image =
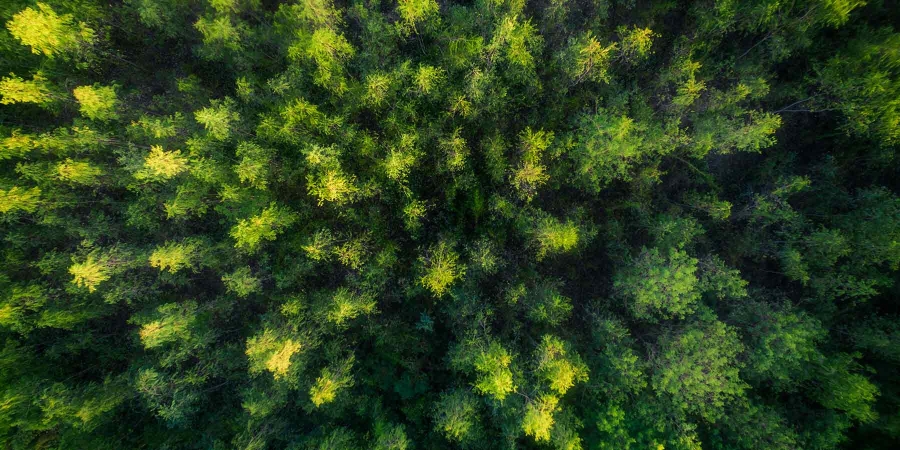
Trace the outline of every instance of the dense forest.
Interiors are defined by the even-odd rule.
[[[900,445],[900,129],[900,5],[885,0],[463,0],[2,0],[0,15],[0,449],[562,449],[895,449]]]

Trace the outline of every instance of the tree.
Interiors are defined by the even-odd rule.
[[[435,15],[439,9],[437,2],[433,0],[400,0],[397,6],[397,10],[402,22],[402,30],[409,32],[415,32],[417,23],[424,21]]]
[[[76,161],[68,158],[63,162],[59,163],[56,168],[58,178],[68,182],[89,186],[97,183],[99,177],[103,174],[102,169],[86,161]]]
[[[445,241],[441,241],[436,245],[431,247],[419,260],[423,270],[423,274],[419,280],[422,286],[429,290],[435,297],[441,297],[446,293],[450,285],[465,275],[465,269],[459,262],[459,257],[453,249],[451,244]]]
[[[146,156],[143,166],[134,173],[134,177],[141,181],[166,181],[184,172],[188,169],[188,159],[181,155],[181,150],[166,151],[160,146],[152,146],[150,153]]]
[[[98,86],[80,86],[75,88],[73,93],[80,106],[80,110],[82,114],[90,119],[102,121],[114,120],[118,118],[116,111],[118,103],[114,86]]]
[[[475,370],[479,375],[474,386],[476,391],[489,396],[499,401],[503,401],[509,393],[515,391],[516,387],[513,380],[513,375],[509,367],[512,361],[511,355],[497,342],[493,342],[485,350],[481,350],[473,362]]]
[[[0,213],[7,214],[16,211],[22,211],[30,213],[35,211],[41,203],[40,196],[42,191],[37,187],[33,187],[29,189],[22,188],[17,186],[14,186],[7,190],[0,190]]]
[[[194,24],[194,28],[202,34],[203,38],[203,45],[201,53],[205,58],[214,60],[222,59],[228,54],[232,52],[238,52],[242,50],[244,37],[248,32],[247,28],[241,23],[235,24],[229,15],[209,16],[201,16]]]
[[[240,116],[234,110],[234,103],[232,99],[227,98],[223,101],[213,101],[211,106],[197,111],[194,114],[196,121],[203,125],[211,138],[218,140],[224,140],[228,139],[232,132],[233,124],[240,120]]]
[[[550,145],[553,139],[553,133],[540,130],[535,132],[527,127],[520,135],[521,164],[511,177],[513,186],[517,190],[520,198],[530,202],[536,194],[537,189],[548,181],[550,176],[546,174],[547,169],[541,163],[541,155]]]
[[[9,77],[3,77],[0,81],[0,104],[33,103],[40,105],[46,105],[52,101],[53,97],[44,77],[39,73],[34,74],[31,81],[27,81],[11,73]]]
[[[107,280],[111,277],[107,258],[90,255],[83,262],[75,263],[69,267],[69,272],[72,276],[72,283],[80,287],[86,287],[88,291],[93,292],[97,290],[97,286]]]
[[[685,252],[673,248],[669,250],[668,257],[663,257],[656,248],[648,249],[644,248],[627,269],[617,274],[613,285],[621,294],[636,317],[647,320],[665,319],[675,317],[682,317],[693,312],[700,297],[698,286],[699,282],[696,275],[698,260],[690,257]]]
[[[599,42],[590,30],[577,38],[572,39],[568,47],[560,57],[564,66],[573,85],[586,81],[607,82],[611,80],[610,70],[614,55],[619,49],[617,42],[604,45]]]
[[[297,220],[296,214],[272,202],[268,207],[264,209],[259,215],[240,220],[238,224],[231,228],[230,236],[236,240],[235,247],[251,253],[256,251],[264,241],[274,241],[276,237]]]
[[[736,310],[735,317],[739,322],[746,336],[748,364],[746,368],[747,378],[755,381],[766,380],[780,390],[789,389],[795,384],[803,381],[809,370],[821,361],[822,356],[816,346],[825,339],[825,330],[820,322],[802,311],[798,311],[788,304],[776,305],[763,302],[747,302]]]
[[[837,354],[825,361],[821,368],[823,383],[817,388],[816,397],[822,405],[828,408],[844,411],[851,419],[865,423],[872,422],[878,418],[878,413],[872,410],[871,405],[880,393],[878,388],[869,381],[865,376],[853,372],[858,366],[851,355],[845,354]]]
[[[579,143],[569,152],[574,164],[574,176],[579,186],[593,192],[598,192],[614,180],[631,180],[634,166],[653,154],[654,148],[645,144],[644,134],[648,127],[625,115],[618,116],[603,111],[595,115],[583,116],[580,120],[577,138]]]
[[[376,422],[374,434],[373,450],[406,450],[412,447],[412,443],[407,436],[403,426],[399,425],[382,422]]]
[[[26,8],[14,15],[6,24],[7,29],[23,45],[30,46],[33,54],[40,54],[52,58],[58,55],[64,55],[73,53],[83,46],[90,45],[95,38],[95,31],[82,23],[75,23],[72,14],[58,15],[48,4],[37,2],[37,9],[31,8]]]
[[[239,297],[244,298],[255,292],[259,292],[261,285],[260,280],[253,276],[251,269],[247,266],[243,266],[234,271],[222,277],[222,281],[225,285],[228,291],[233,293]]]
[[[361,315],[369,315],[375,313],[376,301],[371,296],[364,293],[354,293],[345,288],[340,288],[331,296],[325,311],[325,319],[329,322],[340,328],[348,326],[348,322]]]
[[[737,356],[743,351],[743,347],[734,330],[726,325],[706,315],[681,330],[665,332],[658,340],[654,357],[651,361],[652,367],[651,385],[658,394],[667,396],[676,410],[696,414],[708,421],[714,422],[722,416],[725,405],[743,393],[747,386],[740,378]]]
[[[526,405],[525,415],[522,422],[522,429],[526,435],[531,436],[538,442],[550,440],[550,434],[554,424],[554,414],[557,410],[558,398],[552,395],[545,394]]]
[[[895,449],[900,426],[900,327],[897,314],[900,229],[897,150],[900,60],[897,4],[859,0],[631,1],[415,0],[381,1],[141,0],[0,0],[0,323],[0,447],[12,449],[408,449],[417,448],[692,449]]]
[[[557,338],[546,334],[542,339],[540,346],[537,350],[535,355],[538,376],[554,391],[562,397],[577,382],[588,382],[588,367],[583,363],[578,355],[574,353],[568,344]]]
[[[198,243],[187,240],[182,242],[169,242],[154,249],[149,258],[150,265],[164,271],[175,273],[183,269],[193,269],[196,263],[199,247]]]
[[[547,256],[567,252],[574,250],[580,241],[581,231],[575,223],[571,221],[561,222],[555,218],[550,216],[545,216],[537,221],[532,232],[536,242],[537,252],[537,256],[539,260]]]
[[[292,367],[292,357],[304,350],[303,342],[290,338],[282,338],[273,330],[266,328],[262,333],[249,339],[246,345],[246,354],[250,362],[249,369],[251,374],[256,374],[266,371],[271,372],[276,380],[284,378]]]
[[[335,365],[337,366],[323,368],[321,374],[316,380],[316,382],[310,390],[310,394],[311,400],[316,407],[320,407],[324,404],[333,402],[336,396],[340,391],[353,385],[353,380],[349,373],[353,365],[354,358],[352,356]]]
[[[435,429],[450,441],[463,442],[474,439],[477,433],[477,400],[470,392],[460,389],[442,393],[439,400],[435,403],[433,413]]]

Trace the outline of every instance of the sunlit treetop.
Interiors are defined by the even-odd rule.
[[[419,282],[436,297],[440,297],[444,295],[455,281],[463,277],[465,273],[465,267],[460,263],[458,254],[454,251],[449,243],[442,241],[428,250],[419,260],[423,267],[424,273],[420,278]]]
[[[24,45],[30,46],[33,53],[52,57],[76,51],[81,45],[88,44],[94,39],[94,31],[83,23],[76,23],[70,14],[58,15],[48,4],[37,2],[37,9],[29,7],[14,15],[11,20],[7,22],[6,26],[10,33]]]
[[[80,106],[80,110],[82,114],[90,119],[104,121],[117,119],[118,115],[116,109],[118,102],[116,95],[115,88],[111,86],[81,86],[74,89],[73,93]]]
[[[6,190],[0,189],[0,213],[5,214],[15,211],[34,212],[41,203],[41,191],[38,187],[24,188],[18,186],[14,186]]]
[[[180,174],[188,169],[188,160],[182,155],[180,150],[166,151],[160,146],[152,146],[151,150],[144,160],[144,166],[133,175],[139,180],[156,181],[164,181],[172,178]]]
[[[87,288],[91,292],[96,291],[99,285],[110,278],[109,270],[105,260],[94,256],[89,256],[82,262],[73,264],[69,268],[69,272],[72,276],[72,283],[78,286]]]
[[[92,185],[96,183],[98,179],[103,173],[102,169],[86,161],[75,161],[68,158],[57,166],[57,174],[60,179],[69,182],[84,185]]]
[[[45,104],[53,100],[50,88],[46,82],[46,78],[40,73],[35,73],[30,81],[25,80],[12,74],[10,76],[0,79],[0,104],[32,103],[40,105]]]
[[[249,360],[251,373],[270,372],[275,379],[280,379],[287,375],[292,363],[291,360],[293,356],[302,351],[303,345],[298,341],[288,338],[279,338],[273,330],[265,329],[262,333],[249,339],[246,346],[246,354]]]

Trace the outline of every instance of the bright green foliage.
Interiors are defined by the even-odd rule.
[[[520,20],[514,15],[508,15],[502,18],[495,31],[488,46],[488,51],[492,53],[499,52],[507,62],[518,70],[515,75],[520,76],[524,73],[528,73],[534,70],[534,53],[542,40],[535,28],[529,20]]]
[[[224,56],[228,52],[239,51],[242,47],[242,40],[247,31],[241,24],[235,24],[229,16],[225,15],[216,17],[204,16],[199,18],[193,26],[203,35],[203,42],[206,50],[205,54],[208,59],[218,59]]]
[[[704,153],[714,150],[720,153],[730,153],[736,151],[757,153],[775,144],[775,132],[780,128],[782,121],[780,116],[774,114],[751,111],[746,116],[732,119],[718,115],[699,121],[696,126],[697,151]]]
[[[526,435],[531,436],[538,442],[550,440],[550,434],[554,424],[554,414],[558,408],[558,398],[551,395],[545,394],[529,402],[526,406],[525,415],[522,422],[522,429]]]
[[[695,194],[689,196],[687,200],[691,206],[703,211],[713,219],[723,221],[728,219],[731,215],[733,204],[724,200],[719,200],[714,194]]]
[[[647,320],[662,318],[682,317],[694,311],[696,302],[701,298],[698,288],[697,269],[698,260],[689,256],[682,250],[670,249],[666,258],[656,248],[648,249],[644,248],[641,252],[631,263],[629,267],[616,275],[614,286],[626,300],[635,317]]]
[[[247,183],[258,189],[265,190],[268,184],[268,180],[270,168],[270,151],[252,142],[241,142],[236,149],[237,156],[242,158],[238,164],[233,169],[243,183]]]
[[[328,306],[326,316],[326,320],[338,327],[344,327],[350,321],[361,315],[369,315],[375,312],[376,302],[373,298],[365,294],[356,294],[342,288],[337,291],[332,297]]]
[[[80,106],[80,110],[83,115],[88,118],[101,121],[113,120],[118,118],[116,111],[118,103],[114,86],[81,86],[74,89],[73,93]]]
[[[697,220],[690,216],[675,216],[667,214],[661,214],[654,219],[650,226],[650,233],[654,239],[653,243],[656,248],[661,249],[682,249],[689,246],[699,237],[703,235],[705,231]]]
[[[251,373],[260,373],[264,371],[270,372],[276,380],[286,376],[291,367],[291,358],[305,349],[302,343],[293,339],[279,337],[273,330],[265,329],[262,333],[249,339],[246,345],[246,354],[249,360],[249,369]]]
[[[466,141],[460,135],[460,130],[456,129],[453,134],[440,141],[440,147],[444,154],[444,166],[448,171],[455,172],[461,171],[465,166],[470,153]]]
[[[366,77],[366,89],[365,102],[369,105],[376,107],[382,106],[386,100],[388,94],[392,86],[392,79],[388,74],[371,74]]]
[[[740,379],[737,357],[743,347],[734,330],[723,323],[713,319],[704,318],[681,330],[667,332],[660,336],[652,363],[653,369],[651,384],[656,391],[667,396],[678,410],[695,413],[707,420],[714,421],[721,416],[724,406],[733,399],[741,395],[746,388],[746,384]]]
[[[354,270],[358,270],[362,267],[366,257],[368,240],[366,236],[361,237],[349,240],[343,244],[334,248],[333,252],[339,262],[344,265]]]
[[[66,160],[58,164],[56,168],[57,176],[62,180],[73,183],[85,185],[93,185],[103,173],[101,169],[86,161],[77,161],[67,158]]]
[[[50,102],[52,98],[49,87],[46,82],[46,78],[39,73],[34,74],[31,81],[25,80],[11,73],[9,77],[3,77],[0,81],[0,104],[33,103],[40,105]]]
[[[519,136],[520,140],[521,162],[519,167],[511,177],[513,186],[518,191],[519,197],[529,202],[535,196],[537,189],[547,182],[549,178],[546,167],[541,164],[541,157],[552,141],[554,136],[552,132],[539,131],[535,132],[527,127]]]
[[[798,250],[791,248],[786,248],[780,255],[781,262],[785,276],[794,281],[798,281],[804,284],[808,283],[810,278],[807,265],[804,260],[802,255]]]
[[[98,285],[110,279],[110,276],[106,261],[102,258],[98,258],[94,256],[88,256],[83,262],[75,263],[69,267],[68,271],[72,278],[72,283],[78,286],[87,288],[91,292],[96,291]]]
[[[560,395],[564,395],[577,382],[588,382],[588,369],[577,354],[573,352],[568,344],[554,336],[544,335],[535,356],[538,375],[549,387]]]
[[[435,429],[450,441],[460,442],[468,440],[477,432],[477,398],[468,391],[458,389],[450,392],[442,393],[439,400],[435,403],[433,413]]]
[[[15,158],[18,158],[24,156],[34,149],[36,145],[34,138],[26,134],[20,133],[20,130],[13,130],[10,136],[0,140],[0,160]]]
[[[900,433],[900,319],[900,198],[897,151],[900,129],[900,9],[896,2],[853,0],[577,1],[297,0],[0,0],[0,414],[0,448],[19,449],[333,449],[774,450],[894,449]]]
[[[328,261],[333,255],[333,247],[334,239],[330,231],[326,229],[324,229],[317,232],[309,239],[308,243],[302,246],[308,257],[316,261]]]
[[[131,123],[132,132],[145,135],[157,139],[171,138],[177,135],[184,119],[180,111],[172,116],[164,117],[157,117],[141,116],[140,119]]]
[[[343,63],[354,55],[354,49],[344,36],[328,28],[318,28],[311,36],[308,43],[304,42],[305,48],[302,55],[314,62],[316,66],[315,81],[318,85],[329,88],[340,94],[346,90],[346,85],[343,79]]]
[[[631,61],[640,61],[646,59],[651,53],[652,42],[653,38],[659,36],[648,28],[641,28],[635,27],[630,29],[621,25],[617,30],[621,40],[619,44],[619,53],[621,57]]]
[[[322,369],[321,373],[310,390],[310,397],[313,404],[317,407],[333,402],[337,394],[342,390],[353,386],[353,380],[350,374],[354,361],[353,356],[334,366]]]
[[[642,134],[645,127],[628,116],[622,115],[618,117],[605,113],[581,117],[578,137],[578,143],[571,152],[576,176],[581,186],[592,191],[599,191],[615,180],[630,180],[633,176],[632,167],[646,158],[649,148],[645,145]]]
[[[405,181],[411,168],[416,163],[416,156],[411,153],[392,150],[385,161],[385,171],[387,176],[391,179],[397,181]]]
[[[233,101],[228,98],[222,102],[213,102],[213,105],[195,112],[194,114],[196,121],[202,124],[207,131],[210,137],[217,140],[224,140],[228,138],[232,132],[233,124],[239,121],[240,117],[233,109]]]
[[[706,89],[706,83],[701,80],[697,80],[696,75],[702,65],[699,63],[690,59],[684,59],[677,68],[681,79],[677,84],[675,95],[671,100],[674,107],[681,109],[689,108],[694,103]]]
[[[824,407],[843,411],[854,420],[865,423],[872,422],[878,418],[878,413],[872,409],[872,405],[879,394],[879,389],[870,382],[868,378],[858,373],[853,373],[858,366],[850,355],[840,354],[831,358],[823,364],[821,378],[825,382],[819,386],[817,397]]]
[[[315,176],[308,177],[308,190],[309,194],[317,198],[318,204],[321,207],[327,203],[332,203],[336,205],[341,205],[352,201],[357,194],[359,190],[355,182],[355,177],[349,176],[339,169],[327,169],[323,172]]]
[[[244,298],[255,292],[259,291],[261,287],[261,282],[258,278],[254,277],[249,267],[244,266],[239,268],[233,272],[222,277],[222,281],[229,292],[233,293],[239,297]]]
[[[27,189],[15,186],[7,190],[0,189],[0,213],[5,214],[16,211],[33,212],[37,209],[41,202],[40,198],[41,194],[41,189],[34,187]]]
[[[542,283],[531,293],[529,301],[530,307],[528,314],[529,318],[536,322],[548,324],[552,326],[557,326],[569,318],[573,310],[572,299],[560,294],[552,283]]]
[[[838,109],[843,113],[848,129],[865,136],[872,136],[885,145],[892,145],[900,141],[900,103],[896,94],[900,91],[900,79],[897,74],[900,69],[900,56],[896,51],[900,38],[900,34],[887,29],[865,32],[826,62],[817,75],[824,91],[836,100],[826,100],[822,107],[814,103],[809,108],[813,110],[832,107]],[[802,110],[803,104],[797,108]]]
[[[403,212],[404,223],[407,229],[413,232],[417,230],[421,227],[421,221],[424,217],[427,211],[427,207],[424,202],[417,200],[412,200],[404,207]]]
[[[414,80],[415,85],[419,93],[423,95],[426,95],[437,89],[439,84],[444,80],[444,72],[439,68],[428,65],[421,65],[416,72]]]
[[[58,15],[48,4],[37,2],[37,9],[26,8],[13,16],[11,20],[6,23],[6,27],[13,36],[23,45],[30,46],[33,54],[42,54],[48,57],[74,52],[81,45],[88,44],[94,39],[95,33],[83,23],[75,23],[72,16],[68,14]]]
[[[288,227],[292,225],[297,219],[296,215],[287,209],[272,203],[258,215],[241,220],[230,230],[230,235],[235,241],[235,247],[248,252],[256,252],[264,241],[272,241]]]
[[[418,281],[436,297],[440,297],[444,295],[452,284],[463,277],[465,273],[465,268],[459,262],[459,257],[450,244],[446,241],[442,241],[429,249],[419,260],[423,268],[423,274]]]
[[[143,324],[139,331],[139,335],[141,342],[146,349],[153,349],[177,341],[190,341],[192,332],[191,328],[196,318],[196,304],[190,303],[182,305],[171,303],[160,306],[157,310],[160,319]]]
[[[397,6],[397,11],[401,18],[405,27],[411,30],[415,30],[416,24],[431,17],[437,13],[439,9],[438,3],[434,0],[399,0]]]
[[[516,390],[510,366],[513,358],[498,342],[492,342],[486,350],[482,350],[474,360],[474,367],[479,376],[474,385],[476,391],[502,402],[508,394]]]
[[[609,82],[611,78],[610,70],[613,59],[620,46],[616,43],[611,43],[607,45],[602,45],[592,33],[589,31],[571,42],[563,57],[571,84],[577,84],[584,81]]]
[[[181,242],[169,242],[154,249],[149,258],[150,265],[157,268],[162,271],[167,271],[171,273],[176,273],[183,269],[190,269],[194,268],[199,248],[197,243],[189,241]]]
[[[570,221],[563,223],[552,217],[545,217],[538,222],[535,227],[533,233],[537,248],[537,255],[538,259],[542,259],[547,256],[562,253],[569,252],[575,249],[579,242],[580,231],[577,225]]]
[[[188,169],[188,160],[182,155],[180,150],[166,151],[160,146],[152,146],[150,153],[146,156],[143,166],[133,174],[135,178],[142,181],[163,181],[168,180],[180,174]]]

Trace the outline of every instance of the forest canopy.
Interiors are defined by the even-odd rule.
[[[721,449],[896,449],[900,438],[900,162],[900,5],[890,0],[465,0],[3,0],[0,14],[0,449],[379,449]]]

